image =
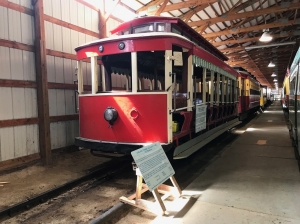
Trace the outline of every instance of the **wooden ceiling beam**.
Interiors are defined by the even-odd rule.
[[[184,21],[186,21],[190,20],[191,17],[195,14],[196,14],[200,11],[204,9],[210,5],[206,4],[202,4],[204,5],[200,5],[188,11],[184,14],[183,14],[178,18],[180,18]]]
[[[236,13],[252,5],[258,1],[260,0],[249,0],[235,7],[228,11],[228,15]]]
[[[187,23],[191,26],[199,26],[207,24],[211,25],[216,23],[221,22],[239,19],[251,17],[255,17],[267,14],[274,13],[282,12],[292,10],[299,9],[300,7],[300,6],[299,2],[295,3],[291,3],[289,6],[285,7],[279,6],[275,6],[268,8],[258,10],[247,12],[233,14],[227,15],[229,14],[223,14],[222,17],[217,17],[209,19],[208,19]]]
[[[169,1],[170,0],[164,0],[163,4],[162,4],[154,14],[156,16],[158,16],[162,13],[166,6]]]
[[[104,18],[104,20],[105,24],[113,12],[115,8],[120,2],[122,0],[117,0],[116,2],[115,0],[113,7],[111,7],[110,11],[106,12]]]
[[[181,2],[168,5],[167,5],[163,11],[164,12],[166,12],[180,9],[185,8],[195,7],[196,6],[210,3],[214,3],[218,1],[219,0],[188,0],[190,1]]]
[[[250,38],[246,38],[234,40],[227,40],[219,42],[214,42],[212,43],[215,47],[230,44],[240,43],[251,42],[258,42],[260,37],[252,37]],[[287,37],[299,36],[300,34],[300,32],[293,32],[289,33],[284,33],[280,34],[272,35],[274,39],[278,38]]]
[[[164,0],[153,0],[155,1],[151,1],[146,5],[142,7],[135,11],[138,13],[143,11],[147,11],[149,7],[157,5],[155,6],[157,6],[161,4]]]
[[[205,34],[202,34],[202,36],[206,38],[211,37],[216,37],[224,35],[233,34],[235,34],[247,32],[258,30],[268,29],[273,28],[284,27],[289,26],[296,25],[300,23],[300,19],[296,19],[298,20],[293,20],[278,22],[276,22],[265,24],[253,26],[243,28],[227,30]]]

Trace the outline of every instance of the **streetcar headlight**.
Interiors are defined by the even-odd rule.
[[[104,115],[104,117],[107,122],[109,122],[110,126],[111,125],[115,122],[118,117],[118,113],[117,110],[111,107],[109,107],[105,110]]]

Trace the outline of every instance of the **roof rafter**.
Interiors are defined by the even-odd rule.
[[[231,34],[235,34],[257,30],[261,30],[269,28],[274,28],[290,26],[299,24],[300,22],[300,18],[298,22],[298,20],[291,20],[287,21],[283,20],[282,22],[276,22],[265,24],[259,25],[243,28],[227,30],[225,30],[218,32],[210,33],[206,34],[202,34],[202,36],[206,38],[209,37],[217,37],[223,35]]]
[[[296,3],[291,3],[288,7],[276,6],[259,10],[247,12],[240,13],[234,14],[229,14],[231,15],[225,14],[221,16],[223,17],[217,17],[209,19],[199,21],[191,22],[187,23],[191,26],[199,26],[207,24],[213,25],[212,24],[220,22],[232,20],[258,16],[271,13],[281,12],[298,9],[300,8],[300,4],[298,2]]]
[[[195,14],[209,6],[208,4],[202,4],[204,5],[200,5],[188,11],[184,14],[183,13],[180,17],[183,21],[187,21]]]
[[[194,7],[200,5],[211,3],[214,3],[218,1],[219,0],[190,0],[188,1],[176,3],[169,5],[167,5],[163,11],[164,12],[166,12],[179,9],[186,8]]]

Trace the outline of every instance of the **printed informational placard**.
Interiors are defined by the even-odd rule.
[[[175,172],[168,159],[162,147],[159,142],[157,142],[150,145],[141,148],[132,152],[131,153],[133,157],[135,162],[140,170],[141,173],[150,191],[152,191],[158,187],[159,185],[163,183],[168,179],[175,174]]]
[[[207,105],[197,105],[196,108],[196,116],[195,127],[195,131],[196,133],[200,131],[205,129],[206,127],[206,117]]]

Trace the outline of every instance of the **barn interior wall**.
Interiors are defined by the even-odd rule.
[[[0,162],[14,160],[14,159],[39,153],[39,137],[36,80],[34,47],[35,41],[33,10],[30,0],[1,0],[0,5],[0,116]],[[84,43],[98,39],[99,12],[75,0],[44,0],[45,28],[46,43],[49,103],[51,142],[51,148],[56,149],[74,144],[74,137],[78,135],[78,116],[75,112],[75,92],[76,86],[73,81],[77,79],[75,75],[76,59],[74,48]],[[90,85],[91,83],[89,63],[83,62],[84,85]]]
[[[33,154],[39,152],[38,131],[38,124],[31,124],[29,125],[23,125],[7,127],[0,127],[0,161],[8,160]],[[0,87],[0,121],[19,119],[32,118],[37,117],[37,93],[36,88],[12,87]],[[36,81],[35,66],[35,62],[34,53],[26,50],[16,49],[4,46],[0,46],[0,79],[26,81]],[[33,45],[34,41],[34,29],[33,16],[4,7],[0,6],[0,39],[22,43],[28,45]],[[11,0],[10,2],[24,6],[31,9],[31,0]]]

